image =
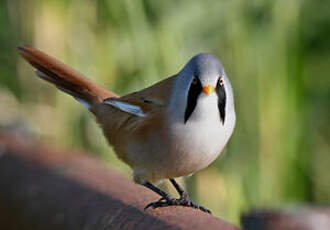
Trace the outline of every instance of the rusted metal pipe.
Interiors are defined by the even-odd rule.
[[[81,230],[96,229],[118,229],[122,230],[129,229],[206,229],[237,230],[237,227],[220,219],[192,208],[180,207],[170,207],[155,209],[143,210],[145,205],[159,198],[157,195],[141,186],[134,183],[122,176],[104,167],[100,161],[84,154],[75,154],[59,152],[47,147],[41,147],[21,138],[0,134],[0,229],[62,229],[77,229]]]

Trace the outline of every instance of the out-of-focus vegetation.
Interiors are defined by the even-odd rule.
[[[330,201],[330,17],[330,2],[319,0],[310,1],[286,0],[271,1],[261,0],[246,1],[242,0],[226,1],[185,1],[109,0],[105,1],[77,0],[46,1],[38,0],[1,0],[0,5],[0,122],[2,129],[15,128],[24,129],[47,144],[87,150],[97,154],[110,166],[129,175],[130,170],[114,156],[90,114],[70,97],[59,92],[52,86],[34,77],[33,69],[19,57],[15,49],[17,45],[27,43],[54,56],[100,83],[120,94],[140,89],[175,73],[197,52],[211,52],[221,59],[232,82],[235,93],[237,117],[236,129],[226,151],[210,167],[187,179],[186,184],[194,199],[212,210],[214,214],[237,223],[241,212],[251,207],[272,206],[304,202],[325,203]]]

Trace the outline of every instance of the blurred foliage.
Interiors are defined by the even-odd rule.
[[[0,109],[0,124],[2,128],[22,127],[45,143],[72,148],[85,149],[102,157],[108,165],[129,175],[129,169],[115,157],[106,143],[99,128],[85,109],[68,96],[58,92],[54,87],[34,77],[33,69],[19,57],[15,49],[17,45],[27,43],[52,55],[85,74],[95,81],[103,84],[117,93],[123,94],[140,89],[175,73],[197,52],[211,52],[221,59],[232,82],[235,93],[237,117],[237,126],[226,151],[208,168],[185,180],[188,189],[199,202],[212,210],[217,215],[237,224],[241,212],[251,207],[269,206],[276,207],[280,205],[305,202],[318,203],[328,203],[330,199],[329,167],[330,161],[330,2],[322,0],[291,1],[281,0],[185,1],[109,0],[105,1],[77,0],[46,1],[38,0],[1,0],[0,5]]]

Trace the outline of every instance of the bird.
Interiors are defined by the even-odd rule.
[[[39,50],[26,45],[18,46],[19,54],[36,69],[36,76],[55,85],[58,89],[70,95],[94,114],[110,146],[114,148],[117,157],[127,164],[133,169],[133,180],[160,195],[160,199],[156,201],[146,205],[145,209],[178,205],[190,207],[206,212],[211,213],[208,209],[192,201],[186,191],[176,182],[175,178],[191,175],[208,166],[219,156],[232,134],[235,126],[236,120],[233,91],[230,81],[220,60],[214,55],[207,53],[200,53],[192,57],[178,73],[141,90],[121,96],[93,82],[80,73],[54,58]],[[179,198],[173,197],[158,187],[159,181],[169,180],[179,194]]]

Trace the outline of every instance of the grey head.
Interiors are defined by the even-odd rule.
[[[180,72],[178,75],[178,78],[175,89],[185,89],[186,94],[184,97],[185,101],[180,102],[185,104],[184,118],[184,122],[187,123],[188,122],[196,107],[200,98],[208,96],[214,93],[217,97],[217,104],[219,112],[220,122],[224,124],[226,117],[226,105],[228,101],[228,90],[231,98],[232,96],[232,90],[230,85],[229,80],[226,76],[223,66],[219,59],[215,56],[211,54],[205,53],[201,53],[196,55],[192,58],[190,60]],[[174,92],[174,94],[178,94],[178,92]],[[176,97],[180,95],[175,95]]]
[[[215,56],[211,54],[205,53],[202,53],[195,55],[187,64],[184,68],[183,71],[190,74],[195,76],[199,78],[199,79],[203,85],[212,83],[212,81],[214,81],[213,83],[215,86],[215,82],[219,77],[224,75],[224,69],[222,64],[219,59]]]

